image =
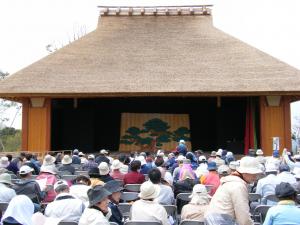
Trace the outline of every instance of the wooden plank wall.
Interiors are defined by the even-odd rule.
[[[261,147],[266,155],[272,155],[273,150],[273,146],[272,137],[280,137],[280,152],[284,148],[291,149],[291,123],[290,108],[290,104],[291,100],[289,96],[282,96],[281,101],[279,106],[268,106],[265,96],[260,96],[260,118],[261,140]]]
[[[51,146],[50,140],[51,132],[51,99],[46,99],[43,107],[32,107],[28,98],[23,101],[22,128],[22,150],[34,152],[45,152],[50,150]]]

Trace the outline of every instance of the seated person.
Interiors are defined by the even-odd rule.
[[[137,171],[141,168],[141,162],[138,160],[134,160],[130,165],[131,171],[129,173],[125,174],[124,179],[124,185],[129,184],[142,184],[145,180],[145,176]]]
[[[89,178],[83,175],[79,175],[75,180],[74,183],[75,184],[70,187],[70,194],[84,202],[86,205],[88,202],[88,197],[87,193],[90,188],[91,190],[90,184],[91,186],[91,182]]]
[[[49,203],[46,208],[45,211],[45,216],[54,218],[58,218],[65,222],[78,222],[85,208],[84,204],[81,200],[74,197],[69,193],[69,187],[67,182],[63,180],[60,180],[55,183],[54,188],[55,191],[57,195],[53,202]]]
[[[210,192],[210,195],[213,196],[218,188],[220,184],[220,180],[219,175],[217,171],[217,166],[216,162],[212,161],[213,162],[209,162],[208,165],[207,170],[210,172],[206,175],[201,176],[200,180],[201,184],[207,185],[211,185],[213,186]]]
[[[300,222],[300,208],[297,207],[295,202],[296,196],[296,192],[294,188],[288,183],[281,182],[281,183],[277,185],[275,189],[275,193],[276,195],[279,199],[280,200],[276,206],[271,207],[268,211],[264,222],[263,225],[272,225],[293,224],[299,224]]]
[[[132,205],[131,210],[131,220],[136,221],[140,220],[147,221],[153,221],[160,222],[164,225],[170,225],[170,222],[169,222],[167,213],[164,207],[158,203],[153,200],[159,196],[160,188],[158,185],[156,185],[149,181],[145,182],[141,185],[141,190],[139,194],[140,200],[135,201]]]
[[[108,164],[105,162],[101,162],[98,168],[99,168],[99,175],[100,173],[99,179],[105,183],[109,181],[114,180],[114,178],[110,176],[110,170]]]
[[[13,185],[12,181],[11,183],[11,178],[10,174],[6,173],[4,173],[0,175],[0,202],[10,202],[12,198],[16,196],[16,194],[15,190],[11,188]]]
[[[42,192],[39,185],[36,181],[32,179],[32,175],[33,169],[30,167],[26,165],[25,165],[21,167],[19,173],[21,179],[18,182],[17,181],[13,187],[17,195],[25,195],[29,197],[33,202],[38,204],[42,201],[44,197],[44,193],[42,193]]]
[[[188,197],[192,198],[189,204],[183,206],[181,213],[181,220],[195,220],[204,221],[204,215],[208,207],[211,198],[208,193],[205,186],[201,184],[197,184],[193,187],[193,191],[192,194]]]
[[[64,173],[61,174],[66,175],[74,175],[75,173],[75,168],[76,167],[72,166],[72,159],[70,155],[64,155],[64,156],[61,163],[62,163],[62,167],[61,165],[58,169],[58,170]]]
[[[88,174],[90,178],[91,184],[91,185],[89,186],[94,187],[98,185],[104,186],[102,185],[106,184],[100,179],[100,175],[99,168],[97,167],[93,167],[89,170]]]
[[[111,216],[109,219],[110,222],[114,222],[120,225],[123,225],[123,217],[122,213],[119,209],[118,207],[121,195],[121,191],[124,189],[121,187],[120,188],[119,182],[115,180],[113,180],[108,182],[104,185],[104,187],[105,189],[112,193],[109,197],[108,196],[109,200],[108,206],[111,210]]]

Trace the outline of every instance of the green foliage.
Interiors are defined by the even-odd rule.
[[[1,129],[0,132],[0,150],[3,151],[17,151],[21,149],[21,130],[18,130],[14,128],[4,127],[6,128]]]
[[[168,123],[158,118],[154,118],[144,123],[143,126],[145,128],[141,129],[136,127],[131,127],[127,129],[126,134],[121,137],[120,143],[128,145],[132,145],[133,144],[141,147],[144,151],[145,149],[152,150],[163,145],[163,143],[167,143],[171,141],[178,141],[179,139],[190,140],[189,136],[190,130],[185,127],[181,127],[174,131],[169,131],[170,127]]]

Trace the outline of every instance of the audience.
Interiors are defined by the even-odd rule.
[[[204,215],[208,208],[209,203],[211,198],[207,191],[205,186],[201,184],[197,184],[193,187],[193,191],[192,194],[188,197],[192,198],[189,204],[183,206],[181,213],[181,219],[184,220],[195,220],[204,221]]]
[[[12,198],[16,196],[16,193],[14,189],[12,189],[13,183],[11,181],[11,176],[9,174],[5,173],[1,174],[0,175],[0,202],[10,202]]]
[[[122,180],[122,182],[124,178],[124,174],[122,173],[121,173],[120,169],[122,168],[122,164],[118,159],[114,159],[116,160],[113,160],[111,167],[111,174],[110,174],[113,179]]]
[[[89,186],[93,187],[99,185],[103,186],[104,184],[104,182],[100,179],[100,175],[99,168],[97,167],[93,167],[89,170],[88,174],[90,178],[91,185]]]
[[[58,168],[59,171],[64,172],[59,174],[70,175],[74,175],[75,173],[75,167],[71,165],[72,163],[72,159],[70,155],[64,155],[64,156],[61,162],[62,164],[63,165]]]
[[[206,175],[201,176],[200,180],[201,184],[208,185],[212,185],[212,187],[210,191],[210,195],[213,196],[218,188],[220,184],[220,179],[217,170],[217,165],[215,161],[212,161],[208,163],[207,171],[208,169],[209,173]]]
[[[109,158],[105,157],[107,156],[105,155],[109,153],[104,149],[102,149],[99,154],[100,155],[96,157],[95,161],[99,166],[101,162],[107,162],[105,163],[110,164],[110,162]]]
[[[141,167],[141,162],[139,160],[135,160],[131,162],[130,167],[131,171],[126,174],[125,173],[124,180],[124,185],[129,184],[142,184],[145,180],[145,176],[143,174],[139,173],[139,171]]]
[[[105,162],[101,162],[98,168],[99,168],[99,172],[100,174],[99,179],[105,183],[109,181],[114,180],[114,178],[110,176],[109,172],[110,173],[109,165]]]
[[[89,199],[87,194],[89,189],[91,189],[90,184],[91,186],[91,182],[89,178],[83,175],[79,175],[75,180],[74,183],[70,188],[70,194],[74,196],[75,198],[79,199],[85,203],[86,204],[88,203]]]
[[[74,149],[72,159],[72,164],[76,164],[80,165],[81,164],[81,160],[79,156],[79,150],[78,149]]]
[[[82,170],[87,171],[88,171],[92,168],[97,168],[98,166],[98,165],[95,161],[95,156],[93,154],[89,154],[91,155],[88,155],[88,160],[87,162],[83,164],[82,169]]]

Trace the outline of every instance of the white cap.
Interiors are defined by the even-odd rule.
[[[262,150],[261,149],[257,149],[256,154],[257,155],[263,155],[264,154]]]
[[[22,175],[27,174],[31,172],[35,170],[34,169],[26,165],[25,165],[21,167],[19,171],[19,174],[24,174]]]
[[[257,174],[262,173],[262,171],[259,163],[257,159],[253,157],[248,156],[244,156],[240,161],[240,165],[237,169],[238,172],[242,173]]]
[[[185,144],[185,140],[182,139],[178,142],[181,144]]]
[[[270,163],[266,164],[265,168],[265,172],[277,172],[277,168],[275,164],[273,163]]]
[[[100,154],[108,154],[108,153],[105,149],[101,149],[103,150],[100,150]]]
[[[204,155],[200,155],[202,156],[199,156],[199,161],[206,161],[206,157]]]
[[[160,192],[160,186],[149,181],[147,181],[143,183],[140,188],[140,192],[138,196],[142,199],[153,199],[157,198]]]
[[[109,172],[109,167],[107,163],[105,162],[101,162],[99,166],[98,165],[100,175],[107,175]]]

